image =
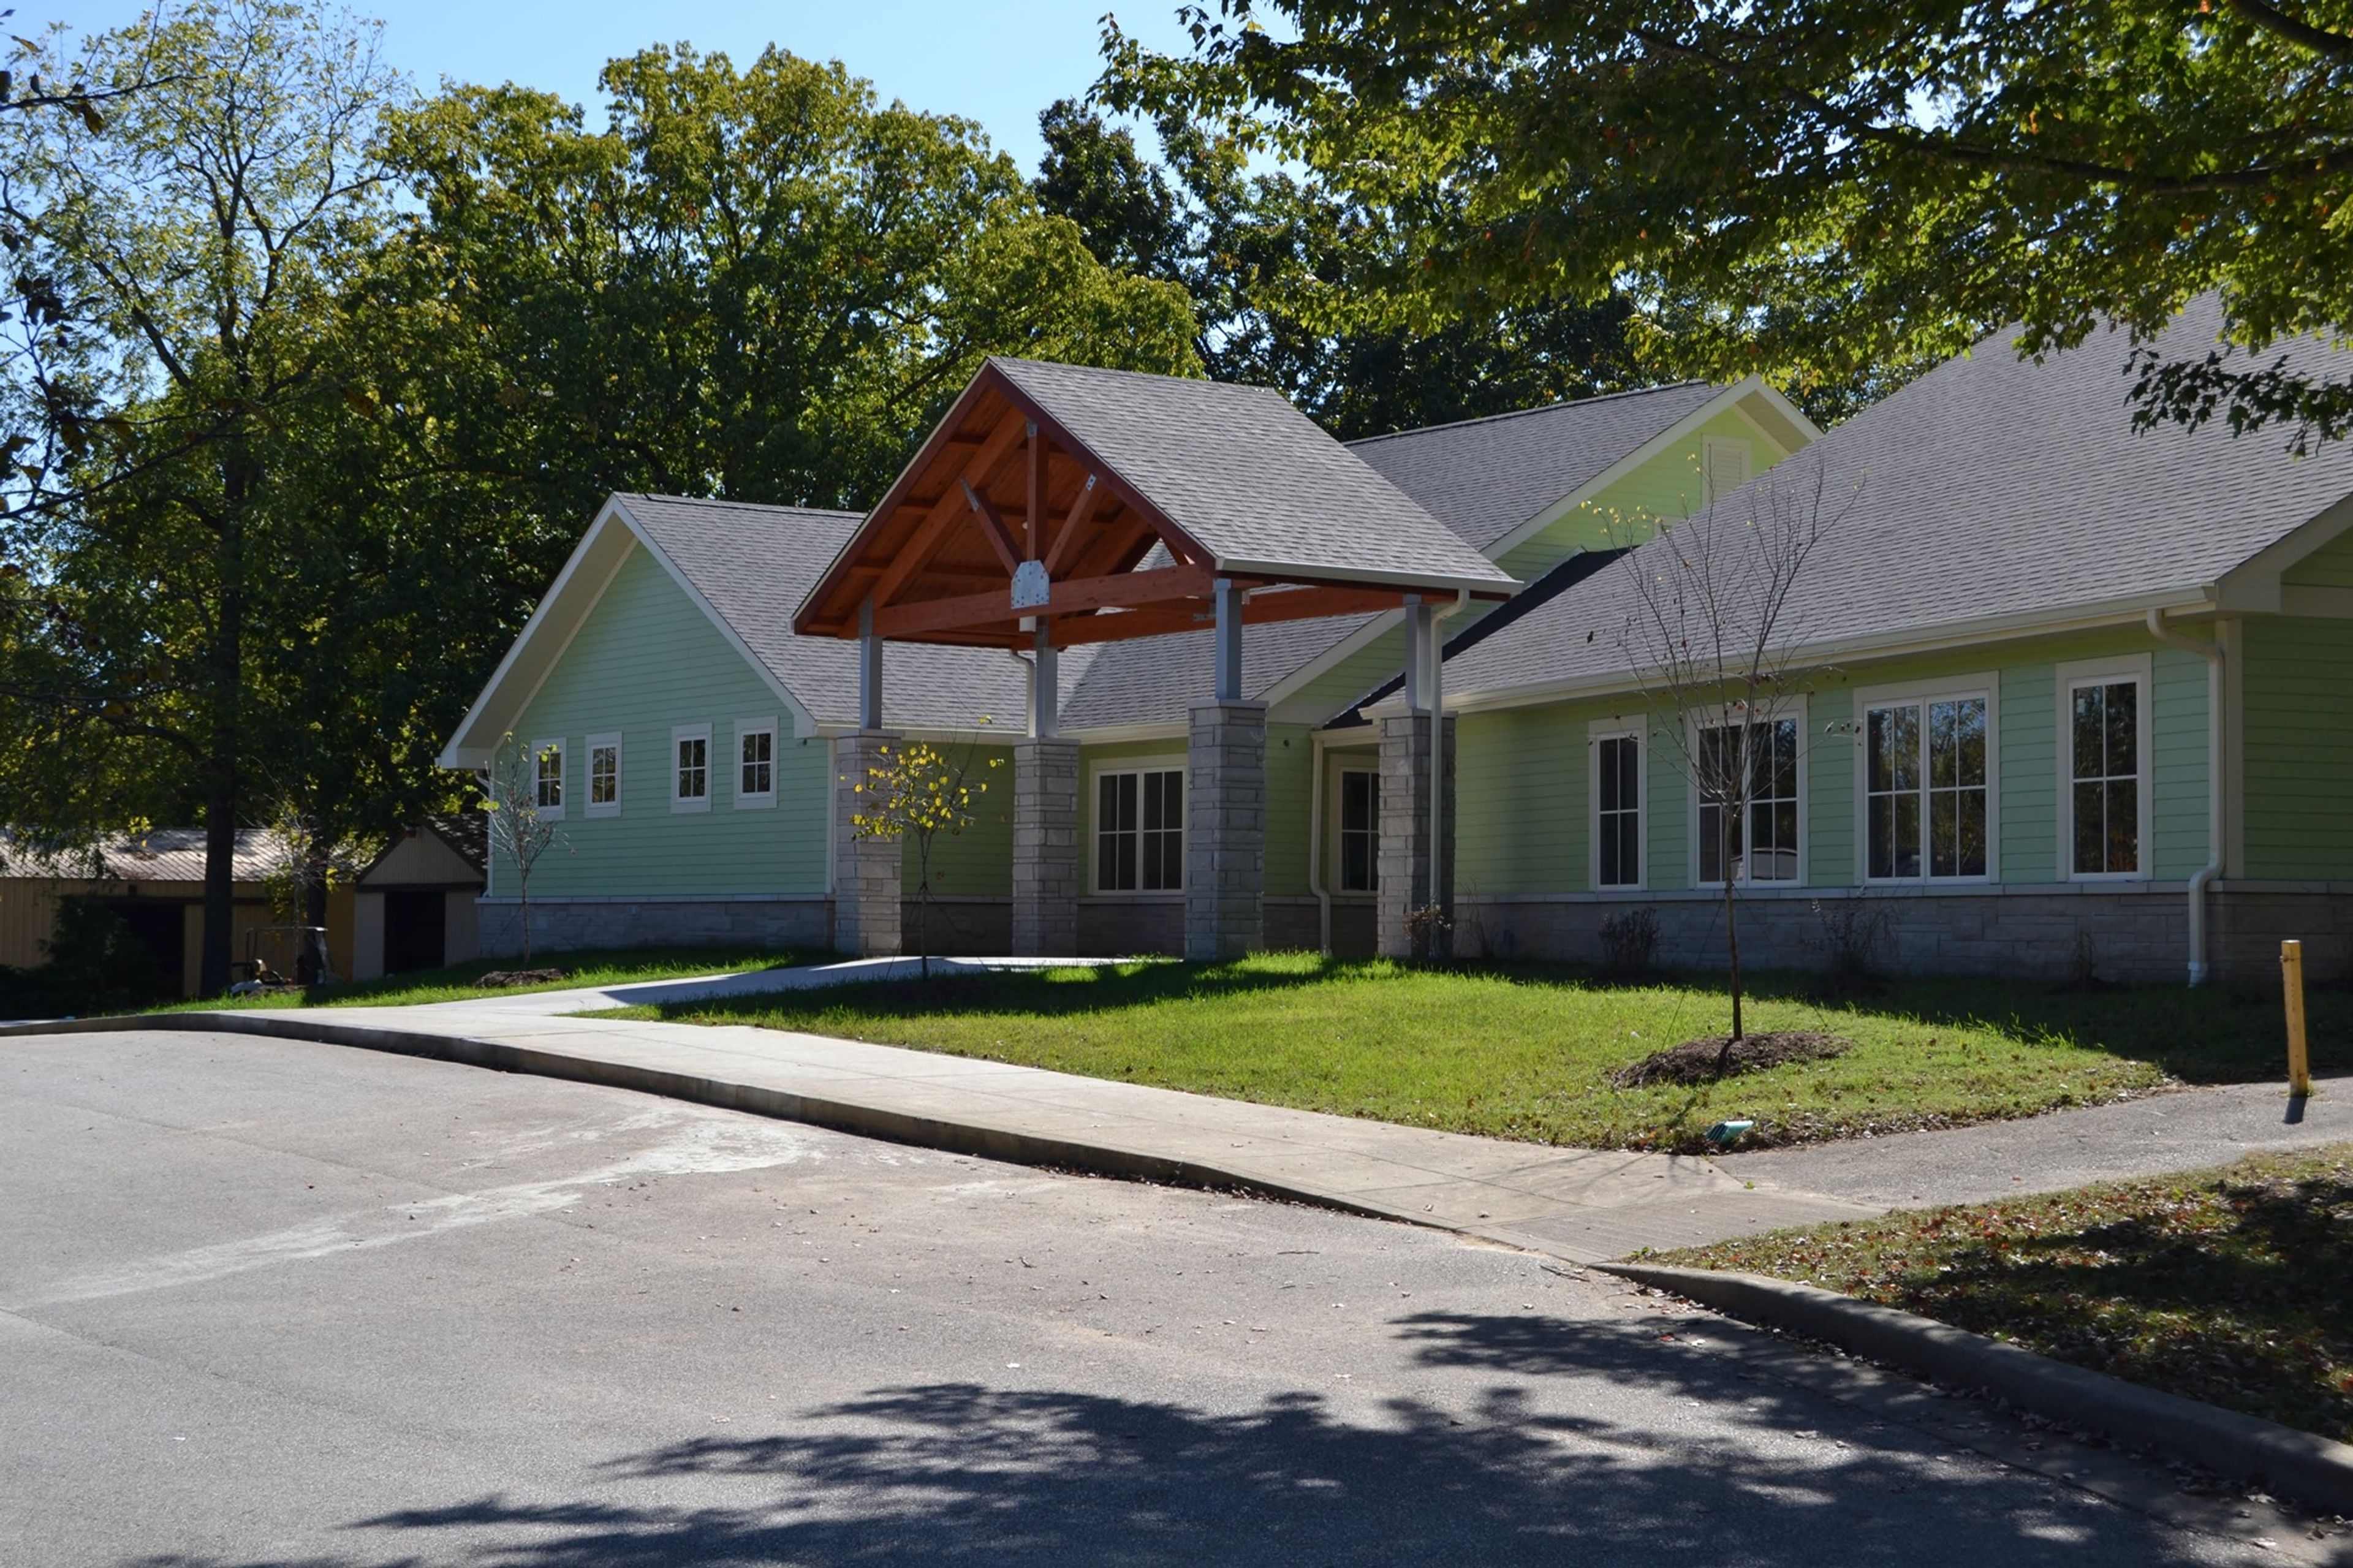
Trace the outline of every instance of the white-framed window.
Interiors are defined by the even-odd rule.
[[[776,805],[776,736],[777,727],[775,717],[740,720],[735,724],[735,792],[733,804],[737,809],[769,808]]]
[[[590,817],[617,816],[621,809],[621,736],[617,731],[587,736],[588,779],[586,815]]]
[[[1094,873],[1092,884],[1094,892],[1179,891],[1184,886],[1185,768],[1180,762],[1154,762],[1097,770],[1094,779]]]
[[[1995,682],[1989,675],[1938,687],[1859,692],[1859,795],[1862,804],[1862,865],[1865,882],[1987,880],[1995,867]]]
[[[1643,845],[1643,736],[1639,730],[1595,730],[1589,736],[1592,763],[1592,873],[1596,889],[1638,889],[1644,886],[1646,871]]]
[[[1751,466],[1751,447],[1746,440],[1735,437],[1708,437],[1703,442],[1704,472],[1706,499],[1711,503],[1722,500],[1748,481]]]
[[[1804,717],[1802,704],[1796,710],[1743,723],[1697,726],[1694,737],[1694,860],[1699,886],[1723,886],[1727,873],[1740,884],[1795,884],[1803,881]],[[1727,816],[1726,805],[1736,800],[1742,808]]]
[[[2061,791],[2061,867],[2069,880],[2146,878],[2150,854],[2150,659],[2141,657],[2120,660],[2063,665],[2058,671]]]
[[[706,724],[674,727],[672,733],[672,812],[701,812],[709,810],[712,790],[711,725]]]
[[[1348,892],[1377,892],[1377,863],[1379,838],[1379,778],[1377,769],[1362,767],[1343,767],[1338,773],[1339,890]]]
[[[565,742],[561,739],[537,741],[532,747],[533,775],[533,798],[538,816],[544,820],[562,820],[565,816]]]

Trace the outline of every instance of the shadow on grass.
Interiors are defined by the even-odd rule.
[[[1060,1389],[1007,1390],[963,1383],[884,1388],[799,1415],[775,1434],[693,1437],[611,1462],[566,1497],[544,1487],[386,1513],[343,1527],[364,1543],[349,1555],[250,1560],[175,1555],[150,1559],[146,1568],[213,1568],[470,1561],[517,1568],[650,1568],[726,1563],[1060,1565],[1087,1568],[1185,1563],[1265,1568],[1355,1564],[1737,1563],[1810,1568],[1834,1540],[1838,1559],[1920,1564],[2188,1563],[2198,1548],[2134,1515],[2058,1505],[2044,1483],[1989,1467],[1937,1464],[1937,1444],[1908,1430],[1842,1419],[1827,1402],[1779,1384],[1743,1381],[1726,1364],[1637,1326],[1461,1315],[1404,1321],[1397,1331],[1424,1342],[1424,1360],[1518,1374],[1579,1373],[1591,1390],[1641,1388],[1639,1413],[1595,1397],[1565,1413],[1542,1389],[1501,1377],[1451,1409],[1401,1393],[1371,1408],[1344,1409],[1317,1394],[1286,1391],[1229,1409]],[[1793,1443],[1788,1435],[1835,1424],[1847,1442]]]
[[[2004,1333],[2075,1363],[2345,1440],[2353,1436],[2353,1321],[2343,1305],[2343,1282],[2353,1271],[2353,1178],[2333,1173],[2295,1178],[2228,1177],[2194,1205],[2159,1189],[2131,1187],[2084,1195],[2083,1205],[2110,1216],[2032,1229],[1997,1221],[1955,1238],[1940,1232],[1881,1277],[1873,1294],[1905,1309],[1981,1332]],[[1951,1229],[1973,1224],[1971,1210],[1945,1211]],[[2008,1216],[2046,1212],[2022,1205]]]
[[[507,994],[512,990],[551,989],[580,984],[620,984],[691,973],[705,973],[798,966],[829,960],[839,955],[801,951],[666,946],[536,952],[529,968],[560,968],[569,976],[603,975],[611,977],[596,983],[571,978],[546,985],[496,989],[484,994]],[[471,989],[485,973],[525,968],[518,955],[503,955],[429,970],[406,971],[379,978],[307,986],[246,1003],[249,1005],[338,1005],[401,1001],[407,994],[446,988]],[[222,1006],[220,1000],[177,1004],[174,1009]]]
[[[1661,973],[1635,981],[1577,966],[1522,961],[1461,962],[1409,968],[1385,961],[1288,953],[1214,965],[1171,963],[877,983],[719,1004],[673,1003],[659,1006],[659,1016],[681,1019],[723,1015],[805,1027],[822,1016],[906,1021],[945,1014],[1006,1017],[1070,1017],[1357,983],[1410,984],[1424,979],[1484,981],[1523,987],[1608,990],[1622,996],[1649,989],[1721,993],[1721,975]],[[2069,993],[2041,982],[1936,977],[1886,978],[1869,995],[1825,996],[1819,974],[1774,973],[1748,976],[1746,992],[1754,1002],[1802,1004],[1830,1022],[1841,1016],[1993,1031],[2030,1043],[2064,1045],[2147,1063],[2188,1082],[2261,1081],[2284,1072],[2277,997],[2227,990],[2154,986]],[[2353,1069],[2353,993],[2316,990],[2309,1000],[2314,1068],[2322,1073]]]

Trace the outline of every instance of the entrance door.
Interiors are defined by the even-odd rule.
[[[391,891],[385,894],[385,973],[389,973],[443,967],[446,963],[446,895],[438,890],[421,891]]]

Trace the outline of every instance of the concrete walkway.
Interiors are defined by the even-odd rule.
[[[1974,1128],[1709,1159],[1538,1146],[1266,1106],[1004,1064],[778,1030],[565,1016],[567,1012],[887,978],[913,961],[876,961],[406,1006],[251,1010],[58,1025],[72,1031],[164,1026],[287,1036],[437,1056],[729,1106],[900,1141],[1036,1163],[1257,1191],[1453,1230],[1586,1263],[1729,1238],[1767,1229],[2219,1163],[2253,1150],[2353,1138],[2353,1083],[2313,1100],[2292,1124],[2281,1092],[2259,1086],[2155,1095],[2136,1102]],[[964,960],[956,967],[1007,968],[1008,960]]]

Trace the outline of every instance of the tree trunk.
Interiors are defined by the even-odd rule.
[[[300,925],[322,931],[327,922],[328,864],[323,847],[315,841],[308,847],[302,876],[301,905],[297,918]],[[307,931],[301,937],[296,960],[296,979],[305,984],[316,984],[324,980],[327,963],[322,938],[315,950]]]
[[[216,552],[219,605],[210,661],[212,684],[207,747],[206,845],[198,993],[206,998],[225,994],[230,983],[234,901],[237,760],[241,754],[242,511],[251,488],[245,463],[233,452],[224,466],[224,512]]]
[[[929,886],[928,865],[929,841],[927,837],[919,841],[918,938],[920,972],[923,979],[929,980],[928,924]]]
[[[1728,1068],[1733,1048],[1744,1037],[1744,1027],[1736,920],[1736,880],[1730,852],[1735,805],[1728,801],[1720,815],[1719,862],[1724,884],[1731,1014],[1731,1030],[1719,1054],[1715,1075],[1720,1080]]]

